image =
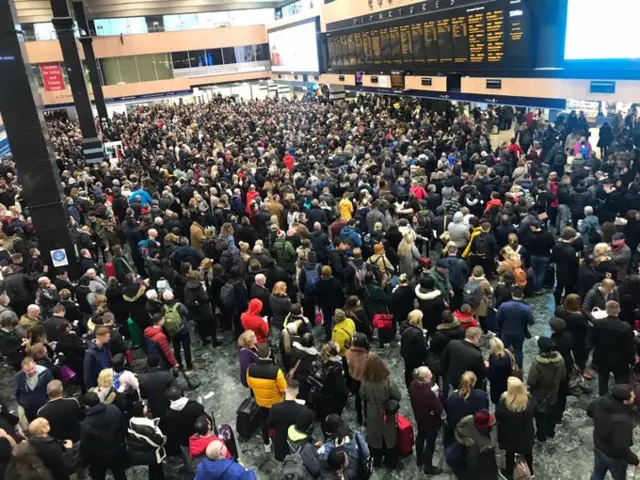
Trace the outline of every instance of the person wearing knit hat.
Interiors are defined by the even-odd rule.
[[[539,337],[538,342],[539,353],[535,358],[530,368],[527,380],[531,395],[536,399],[538,407],[536,414],[536,436],[539,441],[543,442],[555,436],[556,414],[556,406],[560,385],[566,378],[565,362],[562,356],[556,349],[553,340],[548,337]]]
[[[485,430],[489,429],[495,425],[495,420],[494,416],[490,411],[485,409],[479,411],[474,414],[474,423],[475,427],[479,430]]]
[[[495,419],[492,413],[486,409],[481,409],[472,414],[466,416],[460,420],[455,428],[455,438],[465,452],[457,452],[453,449],[449,449],[445,459],[458,479],[471,479],[486,480],[498,478],[498,468],[496,460],[496,453],[497,445],[493,437],[492,432],[495,425]]]

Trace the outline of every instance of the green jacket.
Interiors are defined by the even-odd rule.
[[[448,303],[450,302],[450,292],[452,289],[451,285],[449,281],[448,276],[443,276],[437,271],[436,266],[430,270],[428,274],[434,280],[435,288],[441,292],[443,300]]]
[[[294,263],[296,260],[296,254],[294,249],[292,243],[285,239],[277,238],[273,245],[272,252],[278,264]]]
[[[383,288],[378,283],[370,283],[365,286],[364,301],[364,307],[371,320],[375,314],[382,313],[389,313],[389,299]]]

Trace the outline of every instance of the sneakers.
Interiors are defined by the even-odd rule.
[[[271,453],[271,438],[269,441],[269,444],[265,444],[264,447],[264,452],[267,453]]]

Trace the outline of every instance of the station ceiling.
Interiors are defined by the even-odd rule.
[[[86,12],[89,19],[102,18],[128,17],[206,12],[277,7],[285,5],[292,2],[292,0],[84,0]],[[49,0],[14,0],[18,23],[34,23],[51,21],[52,16]]]

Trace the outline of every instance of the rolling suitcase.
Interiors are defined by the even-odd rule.
[[[239,453],[233,430],[228,424],[223,424],[217,427],[215,416],[212,411],[211,418],[213,430],[218,437],[224,440],[225,445],[233,457],[237,460],[239,459]]]
[[[254,432],[260,423],[260,409],[253,397],[244,400],[238,408],[236,415],[236,430],[240,438],[244,440],[247,440],[251,438]]]
[[[397,415],[397,440],[399,455],[402,456],[407,456],[412,454],[414,443],[414,433],[412,423],[403,416],[401,415]]]

